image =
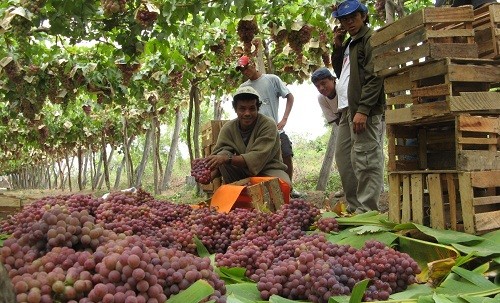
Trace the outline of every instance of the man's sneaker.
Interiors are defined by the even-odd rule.
[[[293,188],[290,194],[291,197],[294,198],[301,198],[303,195],[299,192],[294,189]]]
[[[344,196],[345,194],[343,190],[342,189],[334,193],[334,197],[339,198]]]

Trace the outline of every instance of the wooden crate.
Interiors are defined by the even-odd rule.
[[[216,142],[221,128],[228,120],[211,120],[202,126],[202,131],[201,129],[202,137],[202,147],[206,147],[211,145],[215,145]]]
[[[246,187],[236,203],[237,206],[250,202],[252,207],[262,212],[274,212],[281,208],[285,201],[283,195],[278,178],[273,178],[269,180],[261,182],[253,182],[251,178],[246,178],[230,184],[237,185],[242,185]]]
[[[474,17],[472,5],[458,7],[427,7],[387,25],[375,31],[370,40],[373,47],[374,68],[375,72],[382,76],[398,73],[400,69],[421,62],[445,57],[478,58],[478,46],[474,42],[474,31],[472,27]]]
[[[475,234],[480,234],[500,228],[500,179],[500,171],[463,172],[459,171],[410,171],[389,174],[389,217],[391,221],[401,223],[412,222],[440,229],[450,229]]]
[[[225,123],[230,120],[212,120],[204,125],[202,128],[202,157],[205,157],[211,154],[216,143],[220,130]],[[214,193],[216,189],[222,185],[222,178],[218,177],[208,184],[201,185],[202,190],[210,196]]]
[[[13,215],[17,213],[22,210],[23,206],[23,200],[18,197],[8,195],[1,193],[0,194],[0,220],[7,218],[9,215]]]
[[[475,34],[475,41],[478,46],[478,54],[479,58],[500,58],[500,3],[490,3],[492,4],[484,5],[474,10],[474,19],[473,26]]]
[[[452,120],[435,123],[416,125],[387,125],[388,151],[388,171],[393,172],[413,170],[438,169],[445,169],[471,171],[476,170],[500,170],[500,115],[477,115],[462,114],[455,116]]]
[[[386,124],[401,124],[436,120],[452,116],[457,112],[475,112],[479,113],[490,112],[500,113],[500,92],[490,91],[490,89],[497,86],[500,81],[500,61],[489,59],[469,59],[445,58],[429,62],[425,62],[409,67],[397,74],[386,77],[384,81],[384,86],[387,97]]]

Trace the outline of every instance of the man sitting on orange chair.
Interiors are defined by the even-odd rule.
[[[286,171],[287,167],[283,162],[281,154],[280,140],[276,124],[271,118],[259,113],[259,108],[261,104],[260,97],[256,90],[248,86],[238,88],[233,97],[232,105],[237,115],[237,118],[225,123],[221,129],[215,146],[211,155],[207,156],[206,160],[212,172],[212,179],[221,174],[225,183],[231,183],[249,177],[260,176],[277,177],[291,186],[291,181]]]

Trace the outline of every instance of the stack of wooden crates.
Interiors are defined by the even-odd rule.
[[[387,98],[386,118],[388,142],[389,200],[389,218],[396,222],[413,222],[440,229],[451,229],[475,234],[479,234],[500,228],[500,93],[498,89],[500,81],[499,41],[500,31],[500,3],[494,3],[475,10],[471,6],[455,7],[429,7],[402,18],[377,30],[372,37],[374,68],[377,73],[383,76]]]
[[[225,123],[230,120],[212,120],[202,125],[202,156],[203,158],[211,154],[216,143],[219,135],[220,130]],[[220,177],[214,179],[210,184],[202,185],[202,189],[208,196],[212,196],[216,189],[222,185],[222,181]]]

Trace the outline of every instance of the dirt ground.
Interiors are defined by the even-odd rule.
[[[307,194],[304,199],[312,203],[321,209],[329,210],[333,209],[336,203],[342,202],[346,203],[345,196],[339,198],[335,197],[333,193],[329,195],[322,191],[312,191],[305,193]],[[382,212],[388,212],[388,192],[384,191],[381,195],[379,204],[381,209],[379,210]]]
[[[27,190],[23,191],[1,190],[0,193],[0,220],[1,218],[2,207],[19,207],[30,203],[44,197],[65,194],[71,194],[76,192],[63,191],[59,190]],[[323,191],[306,191],[304,199],[314,204],[319,208],[327,211],[332,210],[337,203],[341,202],[345,202],[345,197],[334,197],[333,193],[329,195]],[[381,211],[385,213],[388,209],[388,191],[381,193],[380,200]],[[186,198],[181,198],[181,200],[188,199],[192,201],[182,201],[185,203],[195,203],[205,201],[207,200],[203,197],[194,197],[191,195],[186,194]],[[162,199],[180,192],[172,189],[160,195]],[[106,191],[98,192],[92,192],[89,190],[81,192],[87,194],[92,193],[98,197],[103,195]]]

